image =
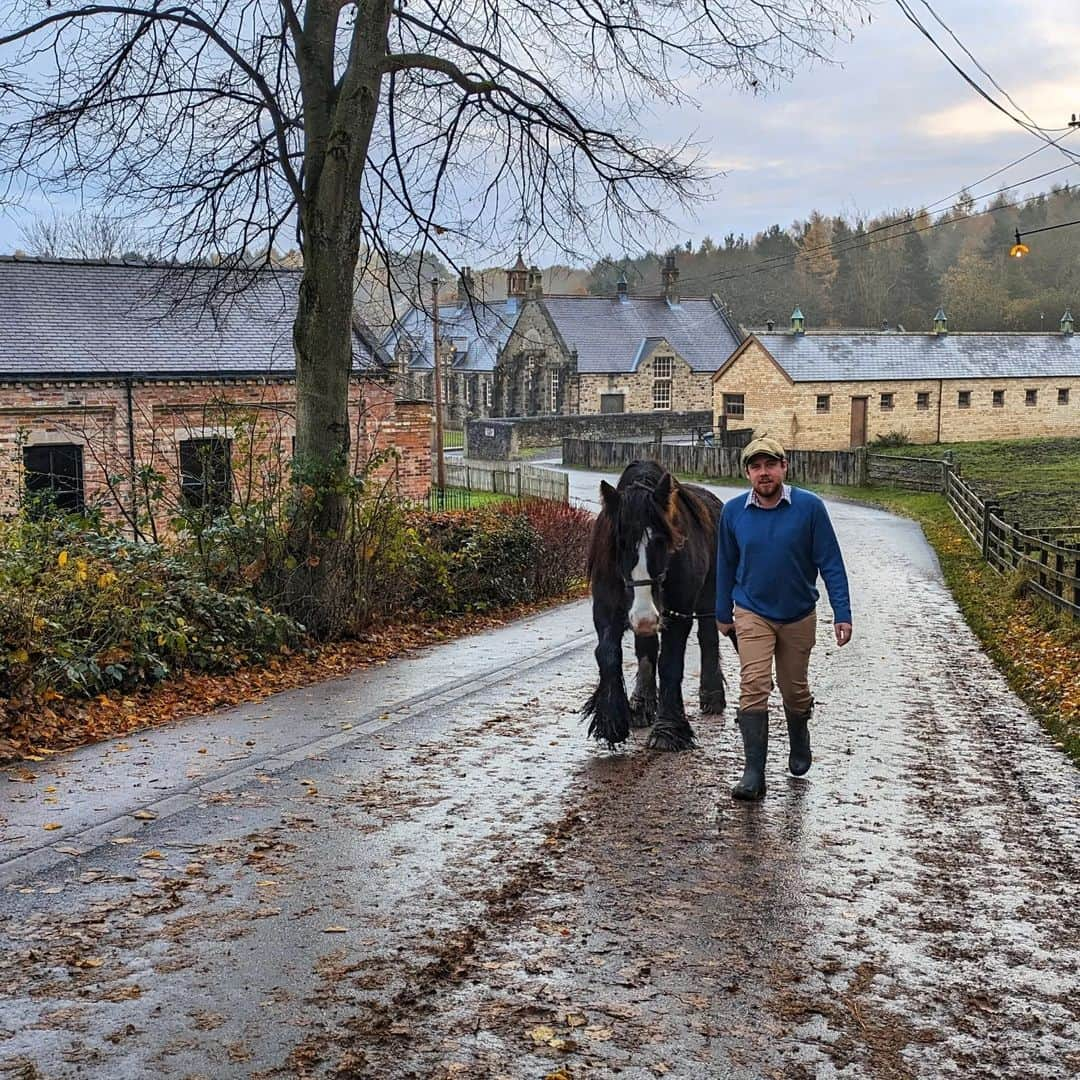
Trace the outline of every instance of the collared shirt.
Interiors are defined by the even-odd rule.
[[[772,506],[768,507],[763,506],[759,498],[755,489],[751,488],[745,500],[745,507],[751,507],[752,506],[763,509],[774,509],[782,502],[791,503],[791,487],[786,484],[782,484],[781,495],[777,503]]]

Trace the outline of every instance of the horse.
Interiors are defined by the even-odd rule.
[[[627,466],[615,487],[601,481],[602,508],[592,528],[587,565],[598,644],[595,651],[600,682],[581,711],[590,721],[588,734],[612,748],[628,739],[631,728],[652,727],[646,744],[651,749],[682,750],[695,748],[695,735],[685,713],[682,695],[685,650],[692,624],[696,618],[701,656],[700,706],[702,713],[719,713],[727,706],[719,656],[719,637],[715,619],[716,531],[723,504],[714,494],[699,486],[679,483],[666,469],[654,461],[636,461]],[[628,626],[634,634],[637,675],[632,696],[628,700],[622,672],[622,637]]]

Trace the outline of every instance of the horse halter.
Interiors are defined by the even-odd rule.
[[[666,568],[665,571],[655,578],[649,577],[624,579],[627,588],[649,585],[650,586],[661,587],[667,574]],[[655,486],[642,480],[636,480],[628,485],[628,489],[639,488],[655,495]]]

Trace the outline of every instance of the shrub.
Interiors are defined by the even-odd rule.
[[[888,431],[876,437],[871,443],[871,447],[881,449],[899,447],[911,445],[911,440],[909,434],[905,429]]]
[[[223,671],[261,660],[300,638],[301,627],[263,605],[246,592],[225,593],[204,582],[189,563],[158,545],[126,540],[108,525],[75,518],[18,519],[0,524],[0,694],[7,697],[47,691],[88,696],[116,688],[125,689],[187,670]]]

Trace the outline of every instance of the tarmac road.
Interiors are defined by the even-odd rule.
[[[580,602],[330,683],[7,771],[0,814],[0,1077],[505,1077],[509,1078],[784,1077],[1068,1077],[1080,1071],[1079,777],[982,654],[957,612],[917,526],[874,510],[838,503],[830,506],[852,578],[856,637],[839,651],[824,618],[811,672],[819,704],[813,727],[815,763],[806,779],[787,778],[785,728],[775,707],[767,800],[747,807],[727,797],[742,760],[731,716],[697,722],[701,750],[676,756],[646,752],[640,734],[619,753],[588,742],[577,712],[595,680],[590,609]],[[593,498],[599,476],[573,472],[574,495]],[[691,652],[686,692],[695,701],[697,652]],[[731,650],[723,651],[727,674],[738,681]]]

